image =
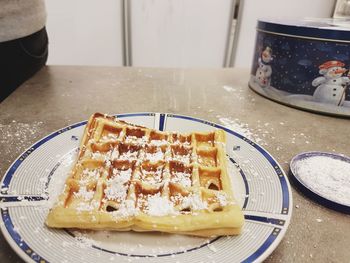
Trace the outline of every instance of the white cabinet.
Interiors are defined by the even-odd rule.
[[[102,0],[46,0],[48,16],[47,28],[50,40],[48,64],[83,65],[108,65],[119,66],[123,65],[123,56],[130,58],[130,66],[171,67],[221,67],[225,64],[228,42],[228,38],[232,20],[232,9],[234,0]],[[129,30],[123,31],[123,21],[128,21]],[[124,39],[130,40],[125,49],[123,45]],[[130,8],[125,13],[122,4]],[[123,32],[129,33],[125,39]],[[122,19],[126,13],[126,20]]]
[[[223,67],[226,58],[229,32],[232,20],[232,7],[234,0],[102,0],[46,0],[48,16],[47,28],[50,40],[50,50],[48,64],[83,65],[108,65],[119,66],[123,65],[123,56],[130,58],[131,66],[172,67]],[[126,14],[126,19],[129,23],[127,39],[130,40],[126,49],[123,45],[124,38],[123,29],[123,14]],[[128,12],[124,12],[122,3],[129,8]]]
[[[233,0],[130,0],[130,24],[131,65],[136,66],[165,67],[222,67],[225,63],[228,41],[229,32],[232,22]]]
[[[48,15],[47,28],[49,36],[49,55],[48,64],[63,65],[104,65],[119,66],[123,65],[122,31],[121,0],[46,0],[46,6]]]

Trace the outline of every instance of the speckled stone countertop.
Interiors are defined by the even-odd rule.
[[[28,147],[41,138],[54,131],[67,125],[87,119],[94,111],[113,114],[132,112],[166,112],[187,115],[226,125],[239,130],[257,142],[270,152],[288,173],[290,158],[304,151],[328,151],[350,155],[350,120],[315,114],[288,107],[263,98],[248,88],[249,71],[245,69],[173,69],[94,67],[66,66],[48,66],[20,87],[9,97],[0,104],[0,176],[2,177],[13,161]],[[313,202],[292,187],[294,205],[291,223],[285,236],[282,241],[266,262],[350,262],[350,216],[327,209]],[[0,233],[0,262],[5,263],[22,261],[15,253]]]

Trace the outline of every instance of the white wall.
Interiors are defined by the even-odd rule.
[[[136,66],[167,67],[223,67],[225,60],[226,48],[229,30],[231,24],[232,0],[131,0],[130,8],[131,10],[131,31],[132,65]]]
[[[46,4],[48,16],[47,27],[49,38],[49,53],[48,64],[64,65],[107,65],[120,66],[123,64],[121,15],[121,0],[46,0]]]
[[[257,0],[241,0],[240,11],[238,22],[238,28],[236,28],[236,33],[234,42],[233,61],[233,66],[251,68],[252,58],[254,53],[256,32],[257,20],[259,18],[295,19],[298,19],[306,17],[330,17],[332,16],[335,3],[335,0],[263,0],[265,1]]]

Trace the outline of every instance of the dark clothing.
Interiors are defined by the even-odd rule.
[[[45,27],[37,32],[22,38],[0,43],[0,102],[13,92],[17,87],[31,77],[45,65],[48,57],[48,36]]]

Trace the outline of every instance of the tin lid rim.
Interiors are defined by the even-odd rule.
[[[289,177],[293,185],[306,196],[316,202],[330,209],[346,214],[350,214],[350,205],[338,202],[332,199],[328,198],[322,194],[314,190],[306,183],[302,179],[299,175],[296,169],[296,166],[299,161],[308,158],[316,156],[323,156],[340,160],[345,162],[350,163],[350,157],[343,155],[334,153],[317,151],[312,151],[310,152],[303,152],[293,157],[290,163]]]
[[[350,27],[348,28],[341,27],[335,26],[321,26],[321,24],[318,26],[311,24],[307,24],[305,20],[282,20],[262,19],[263,18],[257,20],[257,30],[269,33],[281,34],[282,35],[298,37],[314,39],[338,41],[349,42],[350,36]],[[350,26],[350,20],[349,23]]]

